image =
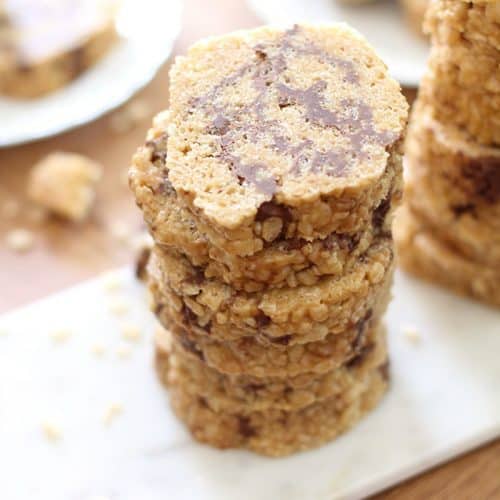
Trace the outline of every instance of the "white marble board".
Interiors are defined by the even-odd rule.
[[[398,274],[388,319],[392,360],[393,387],[381,406],[349,433],[323,448],[284,459],[268,459],[242,451],[218,451],[195,443],[170,412],[164,392],[156,380],[152,364],[154,320],[146,307],[143,289],[126,269],[117,273],[124,286],[112,293],[106,290],[101,277],[0,317],[0,498],[8,500],[87,500],[100,498],[114,500],[206,499],[211,500],[275,500],[359,498],[380,490],[500,435],[500,313]],[[130,342],[131,357],[121,360],[117,352],[125,342],[120,334],[122,324],[139,325],[144,335],[139,343]],[[132,307],[121,318],[108,312],[109,301],[126,300]],[[61,431],[61,440],[52,443],[42,432],[42,423],[48,421]],[[124,411],[107,426],[102,417],[111,403],[121,404]],[[421,336],[419,343],[411,342],[402,332],[404,325],[413,325]],[[66,342],[55,342],[50,333],[62,328],[72,332]],[[107,349],[101,359],[90,352],[97,342]]]

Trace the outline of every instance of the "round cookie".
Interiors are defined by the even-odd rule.
[[[393,258],[392,239],[380,239],[360,258],[357,266],[347,275],[335,278],[325,277],[318,284],[290,289],[273,289],[263,292],[248,293],[237,291],[217,280],[207,279],[188,263],[187,259],[155,247],[149,265],[149,280],[153,293],[162,294],[169,308],[167,316],[180,325],[185,317],[188,322],[216,339],[229,340],[245,336],[262,336],[280,342],[285,336],[289,344],[324,339],[328,334],[341,332],[363,318],[371,310],[377,310],[379,305],[385,302],[387,292],[392,282],[392,268]],[[157,312],[161,318],[161,308]]]
[[[390,156],[399,155],[407,117],[407,104],[397,83],[388,76],[387,69],[370,47],[357,33],[342,25],[298,26],[285,31],[269,27],[208,39],[193,46],[186,57],[179,57],[171,71],[170,109],[167,165],[169,181],[182,201],[199,220],[199,228],[214,245],[232,254],[251,256],[279,237],[310,240],[326,237],[334,232],[357,232],[369,222],[375,209],[385,200],[399,172],[394,172],[389,165]],[[161,172],[151,172],[153,179],[161,178]]]
[[[34,98],[53,91],[67,84],[93,65],[108,52],[117,39],[112,9],[115,2],[111,0],[98,2],[86,0],[73,1],[63,0],[50,1],[32,0],[4,0],[0,8],[0,93],[17,98]]]
[[[438,0],[430,2],[425,22],[425,31],[430,34],[434,45],[440,45],[452,47],[466,43],[480,50],[484,48],[488,49],[500,50],[500,9],[498,0]]]
[[[251,292],[275,287],[309,285],[317,283],[322,276],[345,274],[378,236],[390,235],[394,209],[400,202],[402,189],[402,176],[396,176],[388,197],[376,209],[366,227],[356,233],[331,234],[322,240],[288,239],[278,238],[253,255],[246,257],[231,254],[212,244],[198,229],[196,218],[181,203],[168,178],[166,159],[167,136],[164,131],[168,126],[168,111],[156,116],[153,128],[149,132],[145,147],[139,149],[134,158],[130,173],[130,184],[149,228],[158,244],[181,251],[195,267],[203,267],[205,276],[217,278],[236,289]],[[162,191],[161,203],[154,193]],[[393,170],[402,171],[399,162]],[[398,156],[393,158],[398,162],[402,159]]]
[[[428,64],[428,70],[421,84],[419,95],[419,101],[432,109],[433,117],[442,123],[455,127],[461,127],[470,133],[473,138],[482,144],[499,146],[500,142],[500,49],[478,50],[469,44],[463,43],[450,46],[436,46],[432,49]]]
[[[500,151],[496,148],[489,148],[475,144],[465,133],[455,128],[441,124],[432,119],[428,108],[420,104],[416,108],[406,145],[407,179],[405,196],[408,204],[423,215],[439,232],[440,237],[449,240],[461,253],[478,262],[495,267],[500,266]]]
[[[177,343],[168,338],[169,332],[163,331],[156,347],[156,364],[159,377],[164,385],[179,385],[185,393],[206,399],[215,411],[232,413],[247,414],[256,411],[264,411],[272,408],[288,411],[294,411],[338,395],[354,399],[366,388],[367,378],[373,370],[387,364],[387,352],[385,332],[381,327],[373,334],[370,343],[354,358],[337,369],[320,374],[306,373],[292,377],[259,377],[244,375],[225,375],[211,368],[207,364],[188,353]]]
[[[416,276],[447,287],[459,294],[472,297],[495,306],[500,306],[500,274],[498,267],[490,268],[469,259],[460,254],[454,247],[443,240],[436,237],[437,232],[421,215],[404,206],[398,213],[395,224],[394,233],[399,262],[402,268]]]
[[[184,350],[202,360],[208,365],[222,373],[231,374],[245,374],[261,377],[275,376],[280,377],[287,377],[309,372],[322,373],[335,369],[353,359],[369,345],[373,343],[373,338],[380,323],[380,315],[359,320],[351,329],[341,333],[328,335],[325,339],[308,343],[287,345],[269,342],[266,346],[254,337],[245,337],[239,340],[222,342],[214,340],[207,335],[200,335],[175,325],[171,325],[171,332],[177,342]]]
[[[355,399],[341,395],[334,396],[322,402],[313,404],[296,411],[288,412],[276,409],[252,412],[246,415],[215,411],[210,405],[210,401],[187,393],[181,386],[174,384],[169,387],[170,399],[174,411],[186,425],[195,439],[221,449],[232,448],[245,448],[264,455],[278,457],[313,448],[325,444],[350,428],[379,403],[388,388],[386,365],[374,370],[368,378],[365,390]]]

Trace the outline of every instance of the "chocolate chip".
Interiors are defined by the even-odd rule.
[[[365,316],[358,321],[355,326],[356,336],[353,342],[352,347],[354,353],[362,352],[366,339],[366,332],[368,324],[373,314],[372,310],[369,310],[365,315]]]
[[[194,271],[190,277],[190,281],[195,284],[199,285],[205,281],[205,277],[204,270],[202,267],[197,266],[193,266]]]
[[[291,210],[287,207],[283,205],[278,204],[273,201],[269,201],[261,204],[257,212],[256,217],[256,221],[262,222],[271,217],[276,217],[280,218],[283,222],[292,222],[292,214]]]
[[[249,383],[251,384],[246,384],[244,387],[245,390],[249,392],[255,392],[264,388],[265,388],[265,384],[259,383]]]
[[[196,343],[191,340],[185,335],[181,333],[178,337],[181,344],[184,349],[189,352],[193,354],[201,360],[204,361],[204,355],[201,349],[198,347]]]
[[[452,205],[451,208],[456,217],[461,217],[462,215],[469,214],[474,216],[476,215],[475,210],[476,209],[475,205],[471,203],[467,203],[467,204],[456,205]]]
[[[373,344],[365,346],[361,349],[357,355],[352,358],[345,364],[348,369],[352,369],[361,365],[366,358],[374,349],[374,345]]]
[[[378,368],[381,375],[385,381],[389,381],[390,379],[390,363],[391,362],[387,361],[385,363]]]
[[[278,344],[286,346],[288,345],[292,337],[291,335],[284,335],[286,336],[275,337],[270,340],[275,344]]]
[[[286,251],[299,250],[301,249],[308,243],[307,240],[298,238],[292,238],[294,239],[285,240],[283,241],[282,246],[283,250]]]
[[[204,408],[209,408],[209,406],[206,398],[202,396],[198,396],[198,398],[197,398],[199,406],[203,407]]]
[[[135,269],[135,274],[136,278],[142,281],[146,281],[147,277],[147,264],[148,264],[151,252],[151,247],[143,247],[140,251],[138,256],[136,260]]]
[[[391,196],[389,195],[382,201],[374,211],[372,217],[372,223],[375,228],[379,229],[383,227],[386,217],[391,207]]]
[[[250,438],[256,436],[257,434],[256,430],[255,429],[251,424],[250,418],[245,416],[238,416],[238,431],[242,436],[246,438]]]
[[[468,190],[470,195],[479,197],[490,203],[495,203],[500,200],[500,158],[483,158],[476,160],[472,160],[462,157],[462,176],[469,182]]]
[[[161,163],[165,163],[167,156],[167,147],[168,135],[169,134],[165,133],[152,140],[147,141],[145,144],[148,147],[152,149],[151,157],[151,161],[154,162],[159,160]],[[168,171],[165,176],[168,178]]]
[[[157,303],[154,308],[154,314],[157,316],[159,316],[165,307],[165,304],[159,303]]]
[[[259,310],[259,311],[255,317],[255,319],[258,328],[262,328],[268,326],[271,322],[271,318],[268,316],[263,312]]]
[[[183,305],[182,310],[182,314],[185,322],[189,324],[190,323],[196,323],[198,319],[198,317],[189,307],[184,304]]]

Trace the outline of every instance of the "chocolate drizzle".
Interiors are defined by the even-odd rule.
[[[353,62],[329,54],[309,40],[297,40],[297,35],[302,32],[300,26],[294,26],[277,41],[262,43],[254,46],[255,58],[218,82],[208,93],[192,100],[190,114],[194,109],[203,110],[206,116],[215,116],[206,133],[216,136],[220,147],[217,157],[227,163],[240,184],[251,186],[267,200],[271,200],[281,182],[264,163],[256,162],[247,163],[236,153],[237,143],[252,143],[270,147],[290,158],[289,172],[296,175],[311,172],[337,177],[347,175],[353,164],[364,156],[364,145],[376,143],[386,147],[397,138],[393,133],[375,131],[372,109],[363,101],[341,100],[339,111],[331,111],[324,103],[328,83],[320,79],[306,89],[294,88],[284,74],[287,69],[289,55],[310,57],[315,56],[320,61],[342,71],[344,81],[353,85],[359,85],[359,76]],[[350,148],[338,147],[325,151],[315,151],[313,141],[306,139],[297,144],[293,144],[282,121],[265,118],[265,108],[274,106],[282,110],[290,106],[299,106],[304,109],[305,120],[313,126],[336,129],[350,141]],[[249,76],[257,95],[253,101],[234,110],[228,109],[223,105],[223,92],[234,85],[244,76]],[[267,139],[270,134],[272,142]]]

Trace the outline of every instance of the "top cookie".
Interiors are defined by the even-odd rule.
[[[389,156],[396,151],[404,133],[407,116],[407,104],[397,83],[388,76],[386,67],[362,37],[344,25],[301,26],[287,30],[265,27],[209,39],[193,46],[185,57],[178,58],[171,71],[170,116],[167,163],[170,181],[186,205],[216,231],[228,239],[246,239],[245,231],[274,215],[297,225],[293,235],[310,239],[325,236],[336,229],[352,208],[361,204],[367,214],[381,203],[376,185],[386,172]]]

